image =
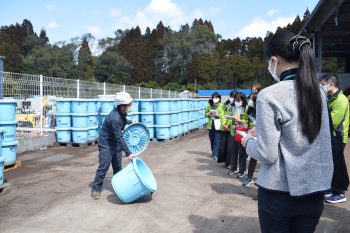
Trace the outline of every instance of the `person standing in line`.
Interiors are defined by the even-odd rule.
[[[254,129],[256,121],[256,102],[257,96],[261,89],[261,88],[260,84],[257,83],[252,86],[252,93],[248,98],[248,109],[247,113],[249,118],[250,118],[252,131],[256,130]],[[242,186],[248,187],[249,185],[254,183],[253,178],[254,172],[258,161],[253,158],[251,156],[249,162],[248,167],[248,172],[247,177],[242,184]]]
[[[209,103],[205,111],[205,115],[208,119],[208,122],[207,127],[209,131],[209,136],[211,147],[212,153],[211,157],[213,160],[217,160],[219,150],[220,142],[220,138],[221,136],[220,131],[221,125],[220,116],[224,115],[224,111],[223,106],[221,102],[221,95],[217,92],[212,93],[212,98],[208,101]]]
[[[327,105],[327,100],[319,85],[316,74],[315,56],[309,39],[286,31],[280,31],[273,35],[267,44],[265,54],[269,59],[268,69],[272,76],[278,83],[263,89],[259,94],[256,106],[256,140],[250,135],[245,136],[241,142],[246,148],[248,155],[261,162],[258,178],[255,183],[258,187],[258,210],[260,226],[263,233],[272,232],[301,232],[305,233],[314,232],[318,223],[324,207],[323,200],[324,192],[331,187],[333,168],[330,128]]]
[[[341,149],[343,152],[341,156],[344,157],[344,153],[345,147],[348,141],[349,123],[349,102],[347,98],[339,88],[339,80],[338,76],[334,73],[326,73],[321,79],[321,84],[323,89],[328,96],[328,104],[330,109],[330,113],[335,134],[341,138],[342,142],[342,147]],[[342,164],[339,168],[335,164],[335,172],[340,172],[336,170],[337,169],[341,169],[340,173],[341,172],[345,181],[345,185],[341,185],[337,184],[338,187],[334,187],[334,183],[332,183],[332,188],[331,192],[326,193],[325,196],[326,201],[330,203],[336,203],[345,202],[346,200],[345,192],[349,184],[349,178],[347,172],[346,165]],[[345,158],[343,161],[345,162]]]
[[[229,115],[233,115],[234,109],[235,109],[234,100],[237,93],[234,89],[230,92],[229,99],[224,103],[225,109],[225,114],[222,118],[222,123],[224,131],[225,129],[225,133],[224,137],[221,142],[221,148],[220,153],[224,153],[223,158],[225,158],[226,159],[221,162],[225,162],[225,163],[224,167],[229,168],[233,155],[233,153],[238,153],[238,143],[235,143],[234,138],[234,131],[232,127],[230,127],[230,121],[228,118]],[[220,154],[219,157],[220,159]]]
[[[113,175],[119,172],[122,168],[122,152],[124,151],[126,155],[131,161],[134,157],[131,152],[127,146],[123,137],[123,131],[126,125],[134,123],[126,118],[128,112],[130,112],[132,108],[132,102],[133,100],[129,93],[123,92],[117,92],[116,95],[116,103],[117,107],[107,116],[104,122],[100,132],[98,144],[99,156],[99,165],[96,172],[95,178],[93,182],[91,196],[94,199],[99,199],[105,176],[111,164],[113,169]]]
[[[243,130],[248,131],[248,123],[249,119],[247,113],[248,108],[247,103],[247,98],[245,94],[241,92],[238,92],[235,97],[234,102],[235,100],[235,107],[233,110],[230,126],[234,132],[234,140],[237,146],[238,153],[232,153],[231,167],[228,175],[232,176],[233,175],[237,174],[237,178],[242,178],[246,169],[246,163],[247,155],[245,150],[239,142],[241,137],[236,132],[236,130]],[[238,165],[238,170],[236,169]]]

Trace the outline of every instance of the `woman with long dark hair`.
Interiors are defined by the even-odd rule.
[[[256,140],[251,136],[247,136],[242,139],[242,145],[246,146],[247,154],[261,162],[259,174],[256,183],[258,187],[258,208],[260,224],[262,232],[314,232],[323,210],[323,197],[325,190],[330,189],[332,180],[333,168],[330,130],[326,96],[321,91],[316,75],[315,58],[310,42],[307,38],[283,31],[275,34],[269,41],[265,50],[265,54],[269,59],[268,69],[273,77],[278,83],[262,90],[259,94],[257,101],[256,123]]]

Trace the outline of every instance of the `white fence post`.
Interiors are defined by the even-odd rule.
[[[151,88],[151,92],[150,97],[152,100],[153,96],[153,88]]]
[[[40,135],[43,136],[43,77],[44,76],[40,75]]]
[[[162,90],[161,88],[160,98],[162,98]]]
[[[141,99],[141,87],[139,85],[139,99]]]
[[[124,84],[123,86],[123,92],[127,91],[126,90],[126,86]]]
[[[168,97],[170,100],[171,96],[171,91],[169,89],[168,93]]]
[[[106,83],[104,81],[103,86],[103,94],[105,97],[106,93]]]
[[[80,81],[81,80],[77,79],[77,98],[81,97],[80,96]]]

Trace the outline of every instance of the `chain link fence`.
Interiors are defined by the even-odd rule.
[[[29,137],[46,134],[54,132],[46,122],[49,115],[55,112],[55,98],[113,98],[116,92],[125,91],[131,94],[134,99],[176,98],[191,98],[193,93],[187,93],[184,95],[175,91],[147,88],[106,83],[93,82],[78,80],[68,79],[38,75],[24,74],[0,71],[0,98],[11,99],[17,99],[17,104],[16,117],[18,122],[17,133],[18,138]]]

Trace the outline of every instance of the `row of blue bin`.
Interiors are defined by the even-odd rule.
[[[62,143],[71,143],[69,142],[78,143],[82,143],[93,142],[97,140],[98,139],[99,131],[99,127],[95,126],[96,127],[78,128],[56,128],[56,132],[57,142]]]
[[[17,104],[15,100],[0,100],[0,186],[3,185],[4,179],[4,174],[3,172],[5,163],[11,163],[16,161],[16,157],[17,147],[18,142],[16,139],[16,119],[15,112]]]
[[[132,113],[145,112],[152,112],[163,113],[173,111],[191,111],[195,109],[205,109],[207,105],[207,100],[193,99],[137,99],[133,101]],[[111,112],[115,107],[115,101],[112,99],[80,99],[63,98],[59,99],[56,99],[56,113],[78,113],[87,114],[102,113],[107,114]]]

